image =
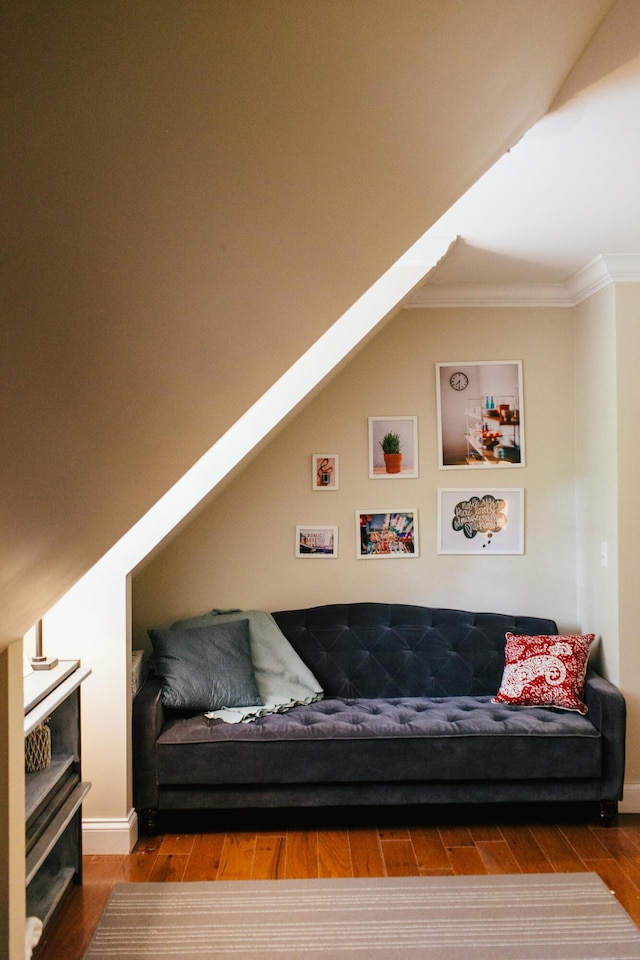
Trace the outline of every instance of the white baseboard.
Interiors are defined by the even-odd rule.
[[[136,812],[132,808],[127,818],[111,818],[107,819],[87,818],[83,819],[82,826],[83,854],[90,855],[126,854],[132,851],[138,837],[138,821]]]
[[[619,812],[624,813],[640,813],[640,783],[626,783],[624,787],[624,798],[619,805]]]

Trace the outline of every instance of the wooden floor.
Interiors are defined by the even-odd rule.
[[[640,815],[621,815],[617,828],[600,828],[593,814],[558,809],[542,815],[521,809],[515,813],[469,808],[462,810],[386,809],[315,812],[246,815],[222,822],[219,813],[173,820],[161,836],[141,839],[130,855],[85,857],[83,886],[73,887],[47,928],[35,955],[36,960],[81,960],[115,882],[140,882],[394,876],[417,876],[594,871],[602,878],[639,927],[640,923]]]

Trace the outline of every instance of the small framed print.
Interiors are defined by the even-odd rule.
[[[398,479],[418,477],[418,451],[417,416],[404,416],[400,417],[368,417],[369,475],[370,479]]]
[[[312,489],[316,491],[334,491],[339,489],[339,458],[337,454],[312,454]]]
[[[524,490],[519,488],[481,490],[473,489],[448,489],[439,489],[438,524],[438,554],[468,554],[483,555],[524,554]]]
[[[300,558],[320,558],[329,559],[338,557],[338,526],[297,525],[296,530],[296,542],[295,557]]]
[[[357,559],[395,559],[417,557],[419,553],[417,518],[417,509],[406,510],[356,511]]]

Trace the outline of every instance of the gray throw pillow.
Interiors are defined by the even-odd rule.
[[[228,623],[191,628],[169,629],[152,629],[148,631],[155,654],[154,669],[162,679],[162,702],[164,706],[177,709],[210,711],[224,707],[258,705],[262,704],[256,681],[250,651],[249,621],[244,619]]]

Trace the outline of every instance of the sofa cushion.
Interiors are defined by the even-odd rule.
[[[292,783],[386,781],[483,780],[599,777],[601,770],[601,736],[586,717],[549,708],[523,708],[491,703],[491,697],[462,697],[453,698],[329,699],[257,720],[254,724],[227,725],[219,721],[209,722],[204,717],[176,718],[166,723],[157,741],[158,783],[166,785]]]
[[[595,638],[595,634],[581,635],[516,636],[508,632],[506,636],[505,666],[500,688],[493,702],[509,703],[524,706],[554,706],[586,715],[588,709],[582,698],[590,645]]]
[[[167,629],[152,629],[148,631],[154,650],[154,670],[162,679],[162,702],[166,707],[187,710],[214,710],[226,706],[243,706],[261,703],[250,653],[248,620],[239,620],[232,623],[202,627]]]
[[[499,688],[505,661],[506,633],[523,634],[558,633],[553,620],[398,604],[360,603],[331,605],[273,613],[275,621],[322,686],[326,697],[430,697],[495,695]]]

